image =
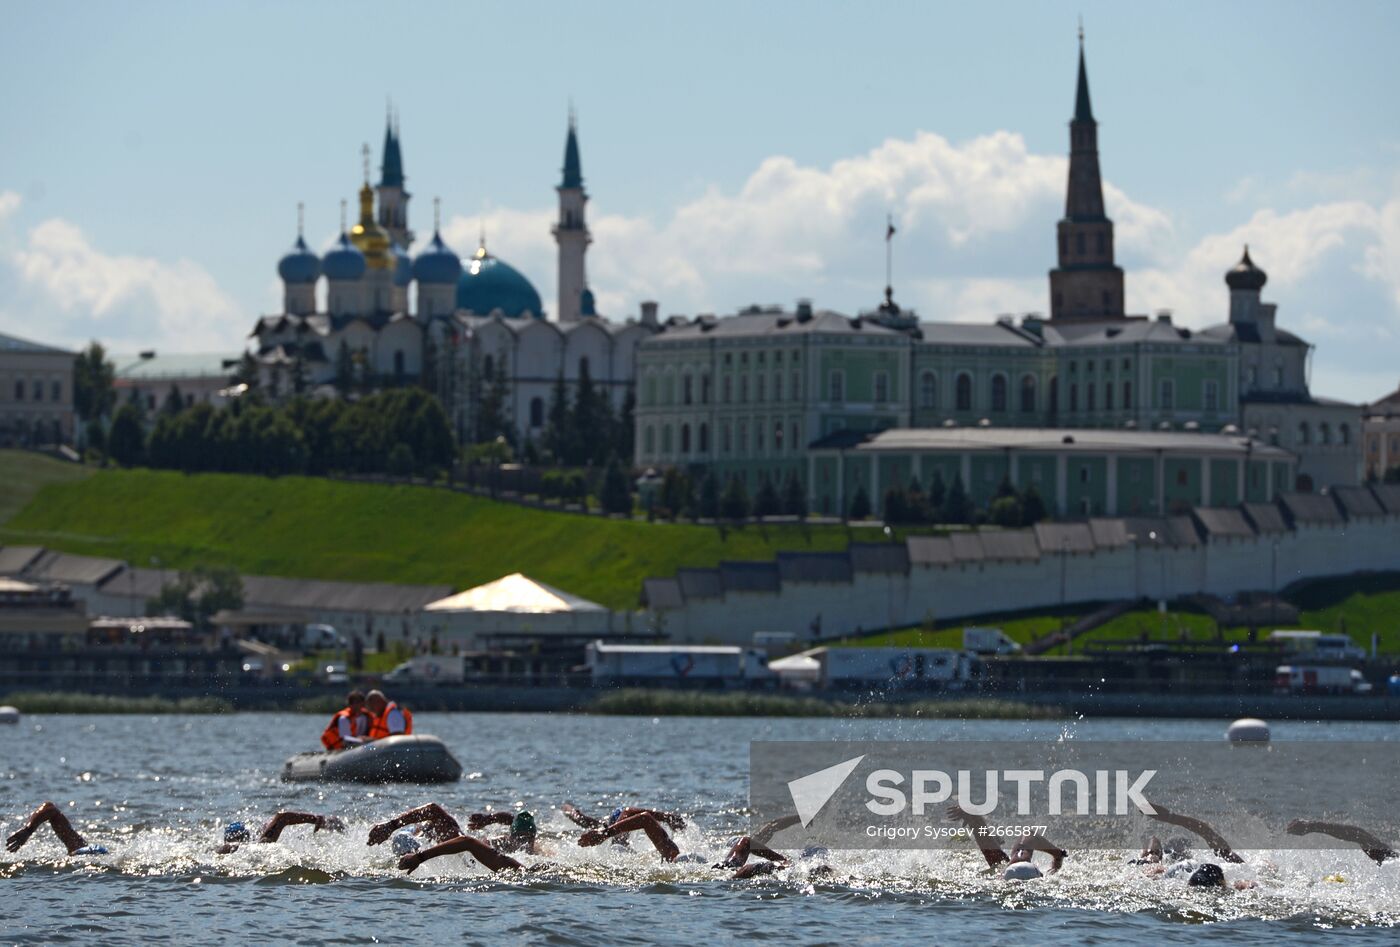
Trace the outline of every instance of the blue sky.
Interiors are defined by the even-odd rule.
[[[1315,342],[1314,391],[1364,401],[1395,388],[1400,309],[1400,72],[1392,47],[1400,28],[1400,5],[1383,3],[1077,4],[789,3],[656,4],[80,3],[10,4],[0,46],[4,156],[0,163],[0,330],[72,346],[94,336],[119,349],[236,350],[256,315],[277,308],[276,260],[295,235],[295,203],[307,202],[308,240],[322,246],[337,229],[339,200],[355,197],[363,141],[379,151],[387,96],[399,106],[413,225],[426,238],[439,195],[449,241],[465,255],[484,224],[492,250],[527,272],[550,306],[554,291],[551,217],[569,99],[576,103],[594,234],[589,274],[603,311],[626,316],[646,297],[685,314],[805,298],[851,313],[876,302],[883,280],[882,219],[896,215],[896,296],[928,318],[969,320],[1044,309],[1073,97],[1076,17],[1082,12],[1105,177],[1134,312],[1170,308],[1190,326],[1221,321],[1226,300],[1220,277],[1249,239],[1283,324]]]

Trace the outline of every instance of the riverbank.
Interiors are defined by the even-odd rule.
[[[602,690],[579,687],[517,687],[482,685],[462,688],[396,688],[393,697],[419,712],[544,712],[608,716],[912,718],[933,719],[1057,719],[1068,718],[1232,719],[1249,716],[1272,720],[1400,721],[1400,696],[1205,695],[1173,695],[1169,693],[1109,694],[1050,692],[995,696],[939,695],[886,692],[792,694],[644,689]],[[344,704],[340,689],[315,691],[270,686],[241,688],[218,695],[166,692],[162,694],[92,694],[37,692],[0,693],[0,703],[16,705],[22,713],[123,714],[216,714],[237,711],[332,713]]]

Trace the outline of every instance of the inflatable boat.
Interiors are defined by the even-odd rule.
[[[288,782],[325,781],[330,782],[379,783],[443,783],[459,780],[463,768],[437,736],[415,734],[392,736],[359,746],[332,752],[309,752],[297,754],[285,762],[281,778]]]

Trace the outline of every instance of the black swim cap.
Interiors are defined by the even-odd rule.
[[[1190,877],[1188,881],[1188,886],[1205,887],[1223,887],[1225,883],[1224,875],[1220,866],[1212,863],[1207,863],[1200,866]]]

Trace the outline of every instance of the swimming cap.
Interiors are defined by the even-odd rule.
[[[108,851],[105,847],[99,844],[85,846],[76,850],[71,854],[74,856],[84,856],[107,855]]]
[[[223,836],[226,843],[231,843],[246,842],[251,838],[250,833],[242,821],[236,821],[230,823],[225,827]]]
[[[1188,886],[1207,887],[1223,887],[1225,883],[1223,872],[1219,865],[1207,863],[1200,866],[1191,876],[1188,881]]]
[[[1030,862],[1018,862],[1007,867],[1003,874],[1003,880],[1016,880],[1021,881],[1037,879],[1043,877],[1041,870]]]
[[[802,859],[826,858],[829,854],[829,849],[822,846],[806,846],[799,857]]]
[[[531,813],[526,810],[516,814],[511,824],[510,833],[513,835],[533,835],[536,831],[535,821]]]
[[[610,827],[621,819],[623,815],[623,809],[620,807],[614,809],[607,819],[605,824]]]
[[[391,835],[391,846],[395,855],[404,856],[419,851],[423,845],[410,829],[402,829]]]

